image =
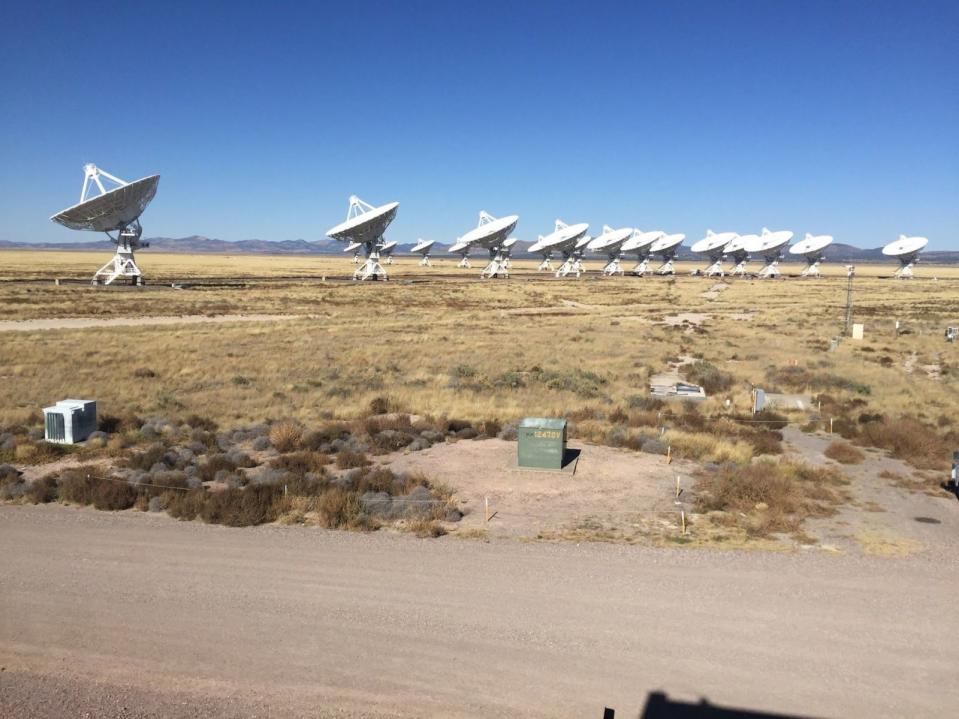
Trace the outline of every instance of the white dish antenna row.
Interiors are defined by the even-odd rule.
[[[79,203],[51,216],[51,220],[71,229],[105,232],[118,247],[113,259],[94,274],[94,284],[110,284],[121,277],[142,285],[142,275],[134,259],[134,250],[141,247],[142,226],[138,220],[156,194],[160,175],[151,175],[129,183],[92,164],[86,164]],[[615,229],[604,224],[602,233],[594,238],[587,235],[587,223],[569,225],[557,218],[553,232],[538,239],[529,250],[544,257],[539,270],[552,271],[551,259],[554,252],[562,254],[563,260],[555,276],[581,275],[583,256],[587,250],[607,256],[603,275],[624,274],[620,260],[634,254],[638,261],[632,272],[637,275],[647,274],[652,256],[663,259],[657,274],[674,274],[674,259],[686,235],[628,227]],[[351,195],[345,221],[327,231],[327,236],[345,243],[345,252],[353,252],[358,265],[362,251],[366,260],[354,273],[354,279],[389,279],[380,261],[390,265],[397,243],[385,241],[384,233],[397,214],[399,202],[375,206]],[[764,227],[759,235],[707,231],[706,236],[691,246],[692,252],[707,256],[711,263],[703,274],[724,276],[723,258],[730,258],[734,264],[730,274],[743,275],[751,255],[760,255],[764,263],[758,277],[780,277],[778,266],[794,234],[790,230],[771,231]],[[481,210],[477,226],[458,239],[448,251],[461,256],[460,267],[470,267],[469,254],[474,247],[488,250],[489,260],[480,277],[508,277],[511,253],[518,240],[508,237],[519,221],[518,214],[497,218]],[[926,237],[900,235],[897,240],[882,247],[883,256],[898,258],[901,266],[894,276],[909,279],[920,252],[929,243]],[[801,276],[820,276],[819,267],[833,236],[806,234],[803,240],[788,248],[789,254],[806,258],[808,264]],[[419,239],[412,251],[422,257],[420,265],[431,266],[429,256],[435,241]]]

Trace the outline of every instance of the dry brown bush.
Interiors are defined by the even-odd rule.
[[[696,486],[699,493],[696,506],[699,512],[721,511],[729,513],[728,520],[739,525],[750,535],[764,536],[774,532],[796,532],[805,518],[829,516],[835,513],[835,506],[846,499],[841,488],[847,481],[834,470],[812,468],[798,462],[760,462],[743,467],[726,467],[702,477]]]
[[[862,462],[865,458],[865,454],[857,448],[845,442],[838,442],[834,441],[827,446],[823,454],[829,458],[844,464],[857,464]]]
[[[336,454],[336,466],[341,469],[364,467],[370,465],[371,461],[362,453],[349,450],[342,450]]]
[[[274,458],[270,463],[270,467],[287,471],[300,476],[310,472],[322,472],[324,466],[332,462],[330,456],[322,453],[310,451],[299,451]]]
[[[949,467],[949,449],[941,437],[936,433],[935,429],[912,417],[901,417],[896,420],[885,419],[880,422],[869,422],[863,425],[858,443],[888,450],[896,457],[922,469],[943,469]]]
[[[273,425],[270,430],[269,435],[269,439],[271,443],[278,451],[283,452],[291,451],[298,446],[302,438],[302,430],[300,426],[291,422],[282,422]]]

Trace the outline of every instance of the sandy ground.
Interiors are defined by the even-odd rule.
[[[599,717],[607,705],[620,717],[637,717],[649,692],[663,690],[673,698],[756,710],[824,717],[952,716],[959,701],[955,553],[921,554],[904,558],[644,549],[638,547],[414,538],[406,535],[341,533],[272,526],[239,530],[131,513],[114,514],[50,505],[0,507],[0,717],[370,717],[374,716]]]
[[[517,443],[491,439],[440,444],[419,452],[388,455],[383,461],[395,471],[421,472],[453,488],[458,505],[469,510],[460,524],[460,529],[485,529],[495,535],[534,537],[541,532],[569,529],[590,518],[626,524],[667,519],[672,524],[677,524],[679,511],[674,503],[677,475],[686,491],[683,496],[684,503],[692,500],[691,494],[693,463],[678,461],[668,464],[664,456],[575,442],[569,442],[570,449],[582,449],[574,473],[519,470],[516,466]],[[485,498],[494,514],[490,522],[485,522]]]
[[[827,547],[834,547],[842,551],[863,551],[870,554],[889,555],[902,555],[928,551],[954,552],[959,534],[959,502],[953,494],[936,488],[936,481],[926,492],[897,486],[894,481],[880,475],[886,470],[906,479],[918,478],[922,475],[909,465],[875,449],[864,449],[865,459],[861,464],[840,464],[824,456],[823,451],[837,436],[804,433],[795,427],[787,427],[783,432],[787,451],[813,466],[830,466],[838,469],[849,479],[850,503],[840,506],[838,516],[820,520],[807,520],[803,528]],[[947,480],[947,473],[940,472],[941,482]],[[954,586],[959,593],[959,577]]]
[[[22,320],[0,320],[0,332],[95,328],[129,326],[170,325],[203,323],[210,322],[253,322],[298,319],[296,315],[185,315],[183,316],[162,316],[111,318],[61,318]]]

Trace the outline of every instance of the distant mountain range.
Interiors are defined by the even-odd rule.
[[[144,239],[150,244],[150,250],[162,252],[195,254],[202,253],[283,255],[332,255],[343,254],[344,245],[334,240],[307,241],[302,239],[279,241],[257,240],[227,241],[195,235],[181,238],[168,238],[160,237]],[[825,249],[826,260],[834,262],[890,262],[881,252],[881,248],[861,249],[848,244],[834,243]],[[0,249],[19,249],[71,251],[111,250],[113,245],[108,239],[87,242],[73,243],[35,243],[0,241]],[[922,253],[923,262],[938,264],[959,264],[959,251],[928,251]],[[533,257],[527,252],[532,243],[519,241],[513,253],[514,257]],[[703,259],[684,246],[680,250],[678,256],[680,260]],[[440,256],[447,254],[450,244],[435,243],[431,255]],[[396,254],[409,254],[415,243],[398,244]],[[480,251],[474,251],[474,255],[479,255]]]

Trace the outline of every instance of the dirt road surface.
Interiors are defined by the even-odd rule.
[[[0,506],[0,717],[276,717],[297,716],[601,717],[605,706],[616,708],[616,717],[637,717],[650,691],[665,690],[671,697],[770,712],[842,717],[953,716],[959,705],[956,560],[929,551],[901,559],[848,555],[660,550],[605,544],[578,545],[453,539],[421,540],[406,535],[337,533],[299,527],[225,528],[130,512],[115,514],[57,506]]]
[[[19,320],[0,320],[0,332],[102,328],[134,326],[173,325],[205,323],[242,322],[270,322],[300,318],[292,315],[184,315],[182,316],[162,316],[103,318],[62,318]]]

